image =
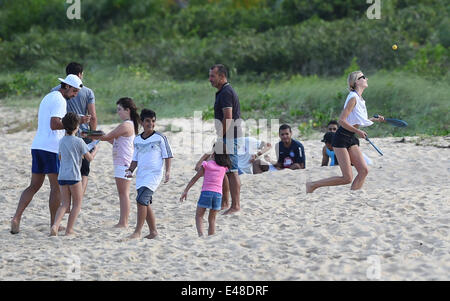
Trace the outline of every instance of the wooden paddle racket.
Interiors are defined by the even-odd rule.
[[[99,130],[83,130],[82,133],[86,134],[88,136],[102,136],[106,134],[103,131]]]

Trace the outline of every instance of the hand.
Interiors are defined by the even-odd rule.
[[[248,161],[251,163],[253,163],[256,159],[258,156],[254,154],[252,156],[251,154],[251,159]]]
[[[183,202],[183,198],[185,201],[187,198],[187,191],[184,191],[181,196],[180,198],[180,202]]]
[[[380,122],[385,122],[385,118],[381,115],[376,114],[372,117],[376,118],[373,120]]]
[[[363,131],[358,129],[356,133],[361,137],[361,138],[366,139],[367,135],[367,133]]]
[[[80,123],[86,124],[84,123],[89,123],[91,118],[91,115],[83,115],[85,116],[81,116],[80,118],[80,120],[81,118]]]
[[[170,173],[166,172],[165,177],[164,183],[167,183],[169,181],[170,177]]]
[[[128,178],[132,178],[133,176],[133,171],[129,170],[131,169],[126,169],[125,172],[125,177]]]

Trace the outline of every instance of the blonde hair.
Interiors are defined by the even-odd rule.
[[[355,90],[356,86],[357,76],[359,73],[362,73],[362,71],[353,71],[348,75],[347,84],[348,82],[348,87],[349,91],[351,91]]]

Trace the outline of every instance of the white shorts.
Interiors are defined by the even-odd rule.
[[[128,166],[116,165],[114,165],[114,177],[117,178],[129,180],[133,179],[132,178],[128,178],[124,175],[126,174],[125,170],[129,168]]]

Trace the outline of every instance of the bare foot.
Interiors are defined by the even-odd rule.
[[[67,230],[65,234],[67,236],[75,236],[76,234],[73,230],[71,231],[68,232]]]
[[[145,238],[150,239],[155,239],[153,238],[157,237],[158,233],[157,232],[153,232],[153,233],[148,234],[150,235],[145,236]]]
[[[306,193],[311,193],[316,189],[313,185],[312,182],[307,182],[306,185]]]
[[[240,211],[240,209],[230,208],[224,212],[223,215],[227,215],[235,213]]]
[[[119,223],[115,225],[114,224],[114,228],[128,228],[128,224],[124,225]]]
[[[50,236],[58,236],[58,232],[56,228],[57,227],[52,226],[50,230]]]
[[[141,234],[142,233],[137,233],[135,232],[127,238],[132,239],[136,239],[140,238]]]
[[[223,210],[229,207],[229,203],[227,201],[226,203],[222,203],[221,210]]]
[[[11,234],[15,234],[19,233],[20,220],[19,222],[18,222],[14,220],[12,220],[11,223],[11,228],[10,232]]]

